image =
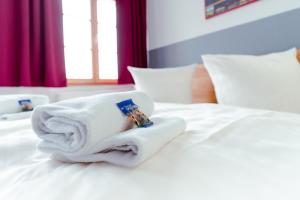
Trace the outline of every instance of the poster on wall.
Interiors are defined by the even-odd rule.
[[[255,2],[260,0],[205,0],[206,19],[208,19],[219,15],[230,11]]]

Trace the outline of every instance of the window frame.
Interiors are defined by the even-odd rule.
[[[68,86],[69,85],[105,85],[109,84],[112,85],[117,84],[118,80],[116,79],[100,79],[99,76],[99,66],[98,41],[98,18],[97,11],[98,13],[97,6],[98,0],[90,0],[91,18],[90,20],[91,24],[91,45],[92,43],[91,49],[92,53],[91,57],[92,61],[92,79],[67,79]]]

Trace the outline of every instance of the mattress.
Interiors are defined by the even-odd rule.
[[[30,120],[22,120],[0,123],[0,199],[10,200],[25,199],[62,200],[111,200],[128,199],[132,200],[153,199],[222,200],[226,199],[231,200],[264,200],[268,199],[277,200],[282,199],[287,200],[300,199],[300,115],[259,110],[248,109],[210,104],[194,104],[190,105],[168,104],[156,104],[156,116],[178,116],[184,118],[187,122],[187,131],[171,141],[154,156],[137,167],[133,168],[126,168],[104,163],[78,164],[69,164],[51,160],[47,154],[40,153],[35,149],[38,139],[31,129]]]

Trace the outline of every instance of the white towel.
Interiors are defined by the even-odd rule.
[[[52,104],[37,107],[34,111],[32,117],[32,125],[35,132],[42,140],[38,147],[43,150],[45,147],[58,150],[64,153],[70,153],[74,156],[89,155],[95,153],[96,144],[105,139],[128,129],[132,123],[129,120],[119,109],[116,104],[121,101],[129,99],[132,99],[134,103],[138,105],[141,111],[150,116],[154,109],[154,105],[151,99],[145,94],[141,92],[134,91],[130,92],[104,94],[67,100]]]
[[[76,155],[72,152],[68,152],[68,149],[62,149],[52,143],[48,142],[42,143],[39,145],[39,149],[45,152],[52,154],[52,158],[58,160],[66,162],[100,162],[102,161],[122,166],[133,167],[138,165],[149,158],[158,151],[166,144],[184,131],[186,125],[184,120],[179,118],[150,118],[154,122],[153,126],[146,128],[135,128],[113,135],[97,142],[95,141],[90,144],[93,153],[88,154]]]
[[[22,107],[20,106],[18,101],[21,100],[30,99],[34,108],[39,105],[49,104],[49,99],[47,96],[43,95],[24,94],[17,94],[15,95],[0,95],[0,115],[2,115],[16,113],[22,112]]]
[[[28,119],[31,117],[32,113],[32,111],[28,111],[26,112],[21,112],[17,113],[7,114],[0,115],[0,120],[3,121],[11,121],[15,120]]]

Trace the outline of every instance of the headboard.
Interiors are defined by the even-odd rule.
[[[193,78],[192,86],[193,102],[196,103],[217,103],[216,97],[211,79],[204,65],[200,64],[197,67],[196,71]],[[300,49],[299,49],[297,54],[297,58],[300,64]]]

